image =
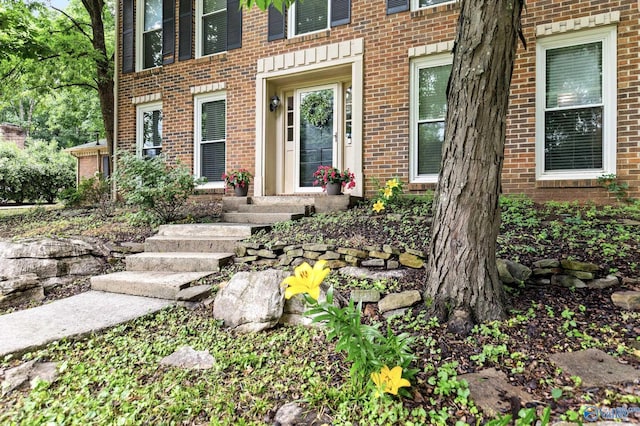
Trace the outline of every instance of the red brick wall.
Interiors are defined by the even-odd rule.
[[[11,142],[15,143],[18,148],[24,149],[25,145],[26,137],[26,131],[23,129],[21,127],[9,124],[0,124],[0,139],[7,142]]]
[[[227,168],[245,167],[255,171],[255,85],[256,63],[259,58],[356,38],[364,38],[364,86],[363,163],[365,176],[359,179],[369,196],[376,192],[370,178],[382,180],[397,176],[407,183],[409,176],[409,67],[408,48],[454,39],[458,9],[456,4],[444,5],[420,11],[386,15],[384,0],[353,0],[351,24],[334,28],[327,32],[300,38],[267,42],[267,14],[256,9],[243,12],[243,47],[220,55],[175,63],[156,69],[119,76],[118,123],[118,148],[133,151],[135,144],[135,106],[131,102],[132,97],[162,93],[164,119],[163,124],[163,152],[192,165],[194,101],[189,87],[225,81],[227,97]],[[523,30],[528,48],[520,47],[512,81],[511,102],[503,178],[503,192],[508,193],[523,193],[537,199],[612,201],[611,197],[593,181],[565,181],[537,182],[535,178],[535,29],[536,25],[620,10],[618,29],[618,103],[617,174],[621,182],[629,183],[631,196],[640,197],[640,159],[638,141],[640,102],[638,74],[639,59],[638,6],[636,0],[559,2],[552,0],[529,0],[523,16]],[[406,187],[411,191],[421,192],[433,185],[413,184]]]
[[[92,178],[98,170],[97,161],[96,155],[92,155],[90,156],[84,156],[78,158],[78,177],[81,179]]]

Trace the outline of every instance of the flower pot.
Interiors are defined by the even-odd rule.
[[[340,195],[342,192],[342,184],[340,183],[330,182],[326,184],[326,191],[327,195]]]
[[[248,185],[242,186],[236,185],[234,188],[234,190],[235,196],[244,197],[246,197],[248,193]]]

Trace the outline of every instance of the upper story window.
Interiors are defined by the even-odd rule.
[[[136,129],[136,141],[137,153],[139,157],[154,157],[160,154],[162,150],[162,103],[158,102],[137,106]]]
[[[162,0],[138,0],[138,10],[143,13],[138,13],[138,29],[137,62],[139,65],[139,69],[146,69],[156,67],[162,65],[162,34],[163,4]]]
[[[306,0],[302,1],[296,1],[291,7],[289,14],[289,25],[290,37],[324,30],[330,28],[330,1],[326,0]]]
[[[446,90],[451,70],[451,63],[452,59],[450,54],[421,58],[414,60],[411,65],[411,89],[410,93],[411,123],[410,135],[411,141],[411,157],[410,170],[412,182],[436,182],[440,169],[445,129],[446,110],[447,106]]]
[[[611,27],[538,39],[537,45],[536,132],[536,159],[537,175],[539,179],[589,179],[608,173],[615,173],[616,129],[616,28]]]
[[[238,0],[197,0],[196,5],[197,20],[196,37],[196,47],[197,57],[201,57],[218,53],[241,47],[242,27],[242,11]]]
[[[415,10],[432,7],[437,5],[449,3],[453,3],[458,0],[411,0],[411,10]]]

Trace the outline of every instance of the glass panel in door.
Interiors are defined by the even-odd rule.
[[[298,169],[297,188],[302,189],[320,188],[313,186],[314,179],[313,174],[320,165],[332,166],[334,162],[334,135],[336,135],[335,110],[336,105],[335,98],[336,90],[334,86],[327,87],[322,88],[303,89],[298,91],[299,111],[299,118]]]

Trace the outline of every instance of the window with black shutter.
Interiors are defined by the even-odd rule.
[[[268,41],[272,41],[286,38],[286,9],[281,11],[272,5],[270,5],[268,9]]]
[[[179,9],[179,61],[186,60],[193,58],[193,44],[192,40],[193,34],[193,11],[192,0],[180,0]]]
[[[242,9],[241,11],[239,0],[198,0],[199,28],[199,56],[205,56],[234,49],[241,47],[242,29]]]
[[[135,29],[134,24],[134,0],[123,0],[122,32],[122,73],[129,73],[135,71],[134,52],[134,33]]]
[[[174,63],[175,41],[175,0],[163,0],[162,18],[162,47],[163,65]]]
[[[387,0],[387,14],[392,14],[401,12],[409,10],[410,6],[409,0]]]

